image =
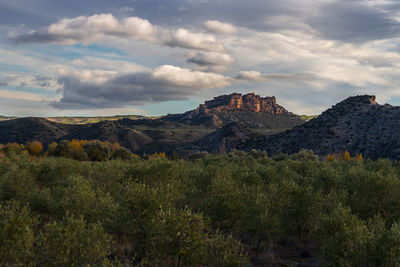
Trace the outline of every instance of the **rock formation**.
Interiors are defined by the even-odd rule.
[[[276,97],[261,97],[252,93],[244,95],[236,93],[228,95],[221,95],[200,105],[197,109],[181,114],[171,114],[166,116],[164,120],[183,123],[191,125],[204,125],[208,127],[220,128],[233,122],[238,122],[243,123],[250,128],[278,129],[282,130],[291,128],[305,122],[299,116],[295,115],[276,103]]]
[[[250,110],[256,112],[261,112],[273,114],[277,115],[280,114],[288,114],[289,112],[284,108],[276,103],[276,99],[274,96],[270,97],[261,97],[252,93],[244,95],[236,93],[229,95],[224,95],[216,97],[212,100],[206,101],[204,105],[200,105],[199,109],[203,110],[212,108],[219,111],[230,110],[245,109]]]

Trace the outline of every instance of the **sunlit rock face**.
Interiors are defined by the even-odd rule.
[[[277,115],[280,114],[287,114],[288,112],[286,109],[276,103],[276,99],[274,96],[270,97],[262,97],[253,93],[246,94],[244,95],[235,93],[228,95],[224,95],[216,97],[212,100],[206,101],[204,105],[206,108],[215,109],[219,111],[228,110],[244,109],[249,110],[256,112],[261,112],[273,114]]]

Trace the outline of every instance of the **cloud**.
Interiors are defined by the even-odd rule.
[[[36,101],[42,101],[43,99],[43,95],[35,94],[36,93],[22,92],[10,90],[6,90],[0,89],[0,98],[15,99],[23,100]]]
[[[225,48],[222,44],[218,42],[214,36],[207,34],[197,33],[193,33],[188,30],[183,28],[180,28],[171,34],[165,36],[165,44],[172,47],[177,47],[191,49],[195,49],[212,52],[225,52]]]
[[[188,54],[189,58],[187,60],[188,63],[196,64],[200,70],[205,71],[212,71],[221,72],[226,71],[228,67],[232,65],[235,61],[233,57],[228,54],[218,53],[206,53],[196,52],[192,52]]]
[[[0,81],[0,86],[6,86],[9,84],[5,81]]]
[[[157,44],[188,49],[195,49],[214,52],[225,52],[225,47],[220,43],[216,39],[213,35],[200,33],[195,33],[183,28],[179,28],[176,30],[162,29],[162,33],[158,34],[157,27],[151,24],[148,20],[137,17],[129,17],[119,20],[111,14],[98,14],[91,16],[81,16],[73,18],[63,19],[47,27],[25,33],[11,32],[7,38],[17,43],[47,43],[68,44],[70,45],[79,43],[90,44],[104,39],[107,37],[116,37],[131,40],[131,39],[144,41]]]
[[[47,90],[54,91],[60,88],[60,86],[55,78],[37,75],[32,75],[24,73],[6,73],[0,76],[4,80],[1,86],[7,86],[5,85],[23,88],[25,87],[30,88],[38,88]]]
[[[311,80],[313,79],[313,75],[309,74],[296,74],[274,73],[268,73],[268,74],[257,72],[259,71],[240,71],[238,75],[235,77],[237,80],[252,81],[257,81],[259,82],[271,80],[282,81],[294,81],[307,80]]]
[[[203,23],[204,28],[205,28],[210,31],[213,32],[221,34],[235,34],[238,32],[237,28],[233,25],[228,23],[224,23],[216,20],[208,20]]]
[[[156,28],[147,20],[136,17],[129,17],[120,21],[111,14],[98,14],[91,16],[81,16],[70,19],[63,19],[47,27],[38,30],[20,34],[16,33],[11,33],[8,38],[18,43],[47,43],[70,44],[83,43],[88,44],[103,39],[107,36],[120,37],[132,39],[145,40],[149,41],[154,40],[154,36],[156,32]]]
[[[309,25],[318,31],[319,35],[325,38],[350,42],[364,42],[372,40],[379,40],[399,36],[400,32],[400,21],[396,19],[396,12],[399,12],[399,5],[395,6],[392,1],[375,1],[353,0],[351,1],[338,0],[326,3],[320,6],[318,15],[310,16],[306,21]]]
[[[60,109],[84,109],[90,107],[94,108],[105,107],[119,107],[130,104],[141,104],[145,102],[158,102],[174,100],[184,100],[202,90],[228,86],[232,81],[232,79],[218,74],[195,71],[169,65],[163,65],[150,72],[138,72],[129,74],[119,75],[112,78],[105,77],[99,82],[95,82],[91,80],[92,74],[87,74],[90,79],[82,79],[82,76],[71,74],[59,77],[59,81],[63,86],[63,96],[60,101],[54,103],[54,107]]]

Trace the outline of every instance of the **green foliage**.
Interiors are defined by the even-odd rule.
[[[206,223],[201,214],[192,213],[189,208],[178,210],[170,208],[168,209],[160,209],[151,220],[148,226],[148,241],[145,262],[153,266],[162,264],[166,259],[170,258],[171,263],[176,263],[176,266],[185,265],[193,265],[202,261],[205,253],[206,243]]]
[[[232,235],[227,236],[217,231],[216,234],[211,236],[208,241],[207,248],[206,260],[207,264],[213,266],[230,267],[235,266],[239,267],[248,265],[249,260],[246,252],[245,254],[242,244],[238,240],[234,239]]]
[[[339,266],[368,266],[367,255],[367,246],[369,241],[372,237],[365,223],[356,216],[352,214],[350,209],[339,206],[329,215],[322,215],[318,221],[312,233],[315,239],[321,247],[322,253],[328,264],[333,264]]]
[[[109,147],[105,146],[105,145],[98,141],[93,141],[95,142],[89,142],[83,145],[83,148],[89,160],[94,161],[104,161],[109,159],[110,155],[110,151]]]
[[[37,223],[37,219],[31,216],[29,210],[26,206],[22,206],[17,202],[4,202],[2,205],[0,202],[0,266],[21,266],[30,264],[33,256],[32,252],[34,241],[34,228]]]
[[[111,157],[112,159],[129,160],[132,158],[132,154],[128,149],[124,148],[121,147],[116,149],[112,152]]]
[[[280,265],[289,254],[292,262],[304,262],[293,255],[308,244],[315,248],[310,252],[314,260],[328,266],[400,266],[400,165],[387,160],[348,160],[318,161],[310,151],[301,151],[293,157],[285,154],[272,158],[259,151],[244,152],[234,151],[226,155],[211,155],[204,153],[189,160],[171,160],[158,153],[145,160],[135,157],[125,151],[118,157],[119,145],[80,141],[63,141],[49,149],[48,154],[58,157],[32,157],[19,145],[12,144],[3,146],[0,158],[0,266],[77,266],[88,265],[95,266],[124,264],[128,266],[142,265],[147,266],[245,266],[251,263],[267,266]],[[77,161],[73,151],[81,151],[95,161]],[[109,158],[110,146],[113,152],[110,157],[118,159],[96,162]]]
[[[111,253],[111,240],[110,236],[106,234],[100,224],[88,224],[82,217],[76,218],[71,215],[67,214],[62,222],[52,222],[45,225],[37,238],[35,252],[36,261],[39,266],[99,266],[108,261],[106,257]]]

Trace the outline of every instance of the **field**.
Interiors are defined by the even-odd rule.
[[[329,266],[400,266],[400,164],[387,160],[337,159],[331,158],[326,162],[319,161],[311,152],[303,151],[293,156],[283,155],[271,158],[261,152],[253,151],[249,153],[235,152],[225,155],[211,155],[200,153],[188,160],[166,158],[163,154],[148,156],[145,160],[135,156],[128,160],[108,160],[100,162],[80,161],[64,158],[28,155],[28,153],[9,150],[0,156],[0,266],[119,266],[226,266],[289,266],[293,264],[321,264]]]

